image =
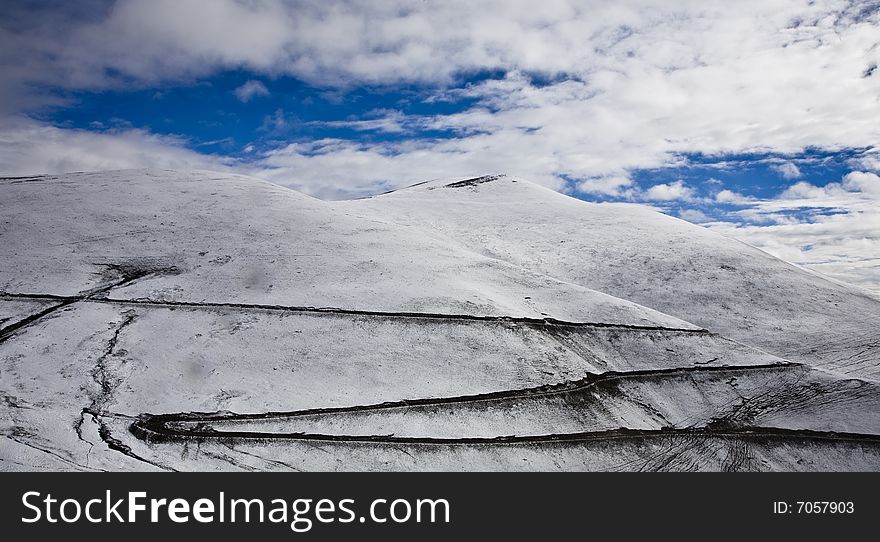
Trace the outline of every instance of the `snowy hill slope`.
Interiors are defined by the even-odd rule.
[[[462,181],[434,181],[377,197],[343,203],[345,209],[432,231],[437,238],[452,241],[486,256],[647,306],[787,358],[850,375],[880,380],[880,299],[858,288],[846,285],[784,262],[757,249],[702,228],[643,207],[608,204],[592,204],[571,198],[521,179],[494,176]]]
[[[0,251],[0,291],[15,293],[46,292],[71,296],[133,277],[133,283],[114,290],[124,297],[167,301],[243,303],[345,308],[355,310],[515,316],[682,327],[694,327],[680,320],[613,297],[477,254],[458,245],[432,239],[419,231],[378,220],[355,218],[336,206],[256,179],[216,174],[132,171],[4,181],[2,186],[4,207]]]
[[[847,378],[753,348],[756,341],[726,339],[704,309],[694,307],[700,325],[585,286],[560,272],[578,265],[601,270],[585,256],[546,248],[571,240],[536,223],[567,212],[573,222],[585,208],[522,182],[495,185],[493,199],[508,197],[509,208],[466,204],[456,190],[478,199],[492,183],[454,187],[430,185],[364,201],[327,203],[248,177],[207,172],[124,171],[0,180],[0,469],[127,470],[301,469],[306,470],[574,469],[579,470],[875,470],[880,468],[880,388],[870,379]],[[629,210],[616,210],[603,207],[604,241],[643,235],[646,228]],[[656,262],[644,268],[632,263],[622,284],[657,281],[646,274],[677,264]],[[716,257],[699,236],[691,249],[692,264]],[[537,212],[530,220],[514,202],[523,186]],[[844,319],[827,325],[851,326],[858,341],[866,329]],[[746,251],[736,256],[743,269],[759,267]],[[795,325],[781,320],[776,337]],[[790,284],[803,285],[796,269]],[[876,369],[861,361],[862,374]]]

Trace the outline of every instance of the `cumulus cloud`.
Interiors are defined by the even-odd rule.
[[[707,223],[713,220],[701,211],[694,209],[684,209],[679,212],[679,217],[687,221],[697,224],[702,224]]]
[[[656,184],[647,189],[643,195],[644,199],[656,201],[689,200],[693,198],[695,193],[694,189],[688,186],[682,180],[678,180],[672,183]]]
[[[855,169],[867,170],[869,171],[880,172],[880,149],[872,148],[858,156],[855,157],[850,160],[850,165]]]
[[[660,3],[638,0],[608,3],[549,0],[537,11],[531,2],[494,0],[421,3],[404,6],[393,0],[370,2],[280,1],[94,0],[36,16],[16,7],[2,23],[4,86],[20,102],[44,86],[97,89],[185,80],[226,69],[243,69],[271,76],[290,75],[314,84],[344,89],[349,86],[418,83],[431,88],[429,99],[471,99],[473,104],[456,113],[403,119],[398,113],[367,119],[353,127],[390,131],[413,125],[453,132],[473,171],[493,158],[494,165],[520,164],[519,155],[548,154],[540,176],[597,186],[591,179],[618,177],[636,169],[669,166],[686,153],[797,152],[806,148],[855,148],[879,141],[880,77],[865,70],[880,60],[880,47],[876,47],[880,12],[842,1],[747,0],[732,7],[729,2]],[[461,73],[502,72],[505,77],[461,87]],[[421,145],[419,152],[439,159],[448,155],[445,141]],[[380,167],[395,148],[375,149],[372,165]],[[524,176],[535,169],[499,168]],[[793,164],[780,166],[784,175],[794,175]],[[349,159],[346,149],[338,158],[343,163]]]
[[[801,181],[783,191],[778,197],[769,199],[753,199],[741,202],[748,207],[734,213],[740,221],[718,221],[707,224],[709,228],[740,239],[789,261],[880,293],[880,177],[871,172],[850,172],[839,182],[818,186]]]
[[[793,179],[798,178],[802,176],[800,169],[794,163],[790,162],[784,162],[780,164],[775,164],[771,166],[774,170],[778,172],[783,178],[788,179]]]
[[[855,171],[849,173],[844,177],[842,185],[843,189],[858,191],[875,196],[880,197],[880,177],[876,173]]]
[[[715,196],[715,201],[719,203],[740,204],[747,204],[754,200],[749,197],[728,189],[721,189]]]
[[[244,103],[247,103],[255,97],[269,95],[269,91],[263,83],[257,80],[249,80],[232,91],[238,99]]]
[[[184,148],[181,138],[160,136],[141,130],[129,128],[100,132],[59,128],[27,119],[6,119],[0,130],[0,172],[7,175],[19,175],[139,168],[196,169],[227,169],[234,164],[230,159],[198,153]]]
[[[820,198],[834,187],[819,187],[804,181],[803,182],[799,182],[789,187],[782,193],[781,197],[787,199]]]
[[[553,155],[539,153],[500,157],[492,152],[479,152],[479,139],[467,139],[407,140],[395,144],[379,143],[361,143],[340,139],[327,139],[294,143],[266,152],[261,159],[253,164],[253,174],[325,199],[342,199],[361,196],[382,190],[404,186],[430,178],[476,175],[486,173],[514,173],[559,191],[565,187],[564,181],[549,173],[553,168]],[[540,147],[540,143],[536,137],[535,146]]]
[[[587,179],[577,184],[577,190],[582,193],[617,197],[630,196],[634,193],[632,188],[633,182],[629,177],[623,176],[609,176],[605,177]]]

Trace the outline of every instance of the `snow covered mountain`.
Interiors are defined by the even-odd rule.
[[[441,239],[455,242],[480,254],[584,287],[592,288],[678,317],[789,359],[855,376],[880,380],[880,312],[876,295],[787,263],[754,248],[706,229],[643,207],[617,204],[590,204],[522,180],[508,177],[485,177],[460,183],[440,182],[427,183],[380,197],[346,203],[344,207],[401,224],[427,228]]]
[[[253,178],[212,172],[120,171],[0,179],[0,469],[50,469],[553,470],[720,469],[743,470],[878,470],[880,461],[880,298],[791,265],[749,246],[645,208],[584,203],[519,179],[500,176],[434,181],[361,201],[325,202]]]

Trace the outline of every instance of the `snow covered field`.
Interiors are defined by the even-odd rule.
[[[880,299],[862,290],[809,272],[703,228],[639,207],[585,203],[515,178],[499,176],[426,182],[397,192],[355,201],[325,202],[259,180],[216,172],[136,171],[0,179],[0,470],[137,470],[142,469],[465,470],[880,470]]]

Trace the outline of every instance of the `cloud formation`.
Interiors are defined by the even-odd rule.
[[[778,197],[770,199],[742,199],[735,201],[741,208],[733,213],[742,221],[711,222],[707,220],[698,221],[713,230],[745,241],[783,259],[866,288],[880,294],[880,181],[880,177],[874,172],[856,171],[848,174],[839,182],[818,186],[801,181],[783,191]],[[692,217],[681,216],[688,220]]]
[[[798,178],[802,176],[801,172],[797,165],[791,162],[785,162],[773,165],[772,168],[778,172],[783,178],[788,179],[793,179]]]
[[[289,75],[315,84],[341,88],[361,84],[421,83],[429,89],[427,99],[474,99],[474,106],[452,114],[413,118],[392,111],[384,118],[370,118],[361,125],[362,131],[396,129],[409,125],[452,131],[471,171],[487,168],[533,177],[537,168],[519,168],[518,155],[544,156],[537,176],[552,185],[570,178],[590,188],[627,176],[628,170],[667,166],[684,153],[797,152],[809,147],[842,148],[872,146],[879,141],[880,76],[869,68],[880,61],[880,11],[866,2],[765,0],[666,3],[637,0],[610,3],[549,0],[538,11],[527,1],[454,1],[437,3],[286,1],[94,0],[37,14],[13,6],[0,32],[5,92],[24,104],[37,84],[82,89],[102,89],[185,81],[229,68],[272,76]],[[360,157],[371,171],[346,175],[353,185],[365,184],[394,155],[411,152],[409,146],[384,145],[365,150]],[[413,152],[438,159],[448,154],[448,141],[421,141]],[[463,73],[503,72],[508,75],[462,88],[457,82]],[[265,88],[256,80],[239,89],[244,101],[260,94]],[[307,184],[306,169],[285,171],[292,183]],[[796,166],[780,165],[782,174],[794,178]],[[349,160],[350,149],[344,146],[339,157],[341,164]],[[386,182],[396,182],[391,169],[383,177]],[[306,164],[309,154],[288,161]]]
[[[664,183],[653,185],[643,194],[643,198],[652,201],[665,201],[682,200],[687,201],[692,199],[695,192],[693,188],[686,186],[682,180],[678,180],[672,183]]]
[[[7,175],[22,175],[79,171],[93,171],[136,168],[184,169],[228,169],[233,162],[226,158],[202,154],[186,149],[181,138],[161,136],[133,128],[117,129],[100,132],[59,128],[27,119],[6,119],[0,128],[0,173]]]
[[[237,88],[233,92],[241,102],[246,103],[255,97],[269,95],[269,91],[263,83],[257,80],[249,80]]]

